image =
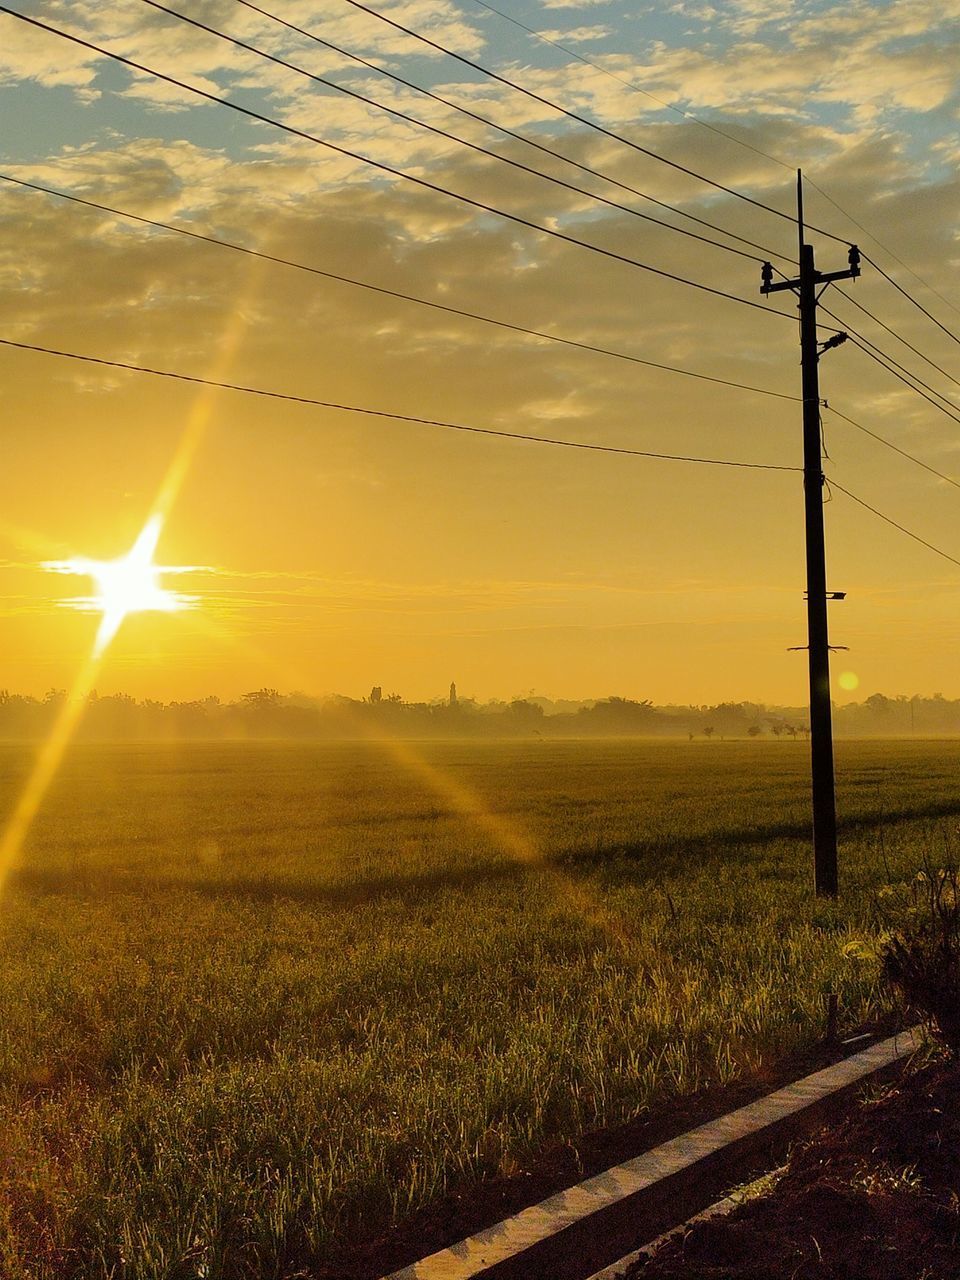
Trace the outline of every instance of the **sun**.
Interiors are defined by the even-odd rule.
[[[114,637],[127,616],[141,612],[174,612],[194,607],[197,598],[162,587],[160,580],[162,575],[199,571],[197,566],[162,566],[154,563],[154,556],[163,525],[162,516],[154,515],[149,520],[126,555],[109,562],[83,558],[45,562],[43,567],[52,572],[90,577],[94,586],[94,593],[88,596],[74,597],[61,602],[64,606],[85,612],[100,612],[101,620],[94,651],[100,654]]]

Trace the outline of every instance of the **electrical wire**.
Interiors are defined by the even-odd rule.
[[[642,199],[652,204],[760,251],[769,257],[776,257],[794,264],[796,260],[670,203],[657,198],[621,180],[581,162],[530,137],[507,127],[483,115],[340,46],[289,20],[263,8],[251,0],[235,0],[236,3],[333,52],[506,136]]]
[[[952,417],[960,407],[946,395],[940,392],[911,370],[906,367],[856,329],[846,324],[844,320],[821,303],[819,309],[839,324],[843,325],[850,341],[871,358],[934,405]],[[938,404],[930,396],[937,397],[944,405]],[[924,391],[932,394],[925,396]]]
[[[872,266],[899,292],[928,318],[954,342],[960,344],[960,338],[945,326],[925,307],[906,290],[896,280],[864,252],[862,257]]]
[[[850,294],[844,294],[844,301],[855,307],[933,368],[949,380],[960,386],[960,381],[923,352],[913,345],[899,333],[872,312]],[[842,318],[838,318],[840,323],[844,323]]]
[[[905,450],[888,439],[842,412],[836,409],[828,402],[824,400],[822,407],[839,419],[854,427],[934,476],[960,490],[960,481],[942,472]]]
[[[960,406],[928,383],[913,371],[907,368],[819,301],[818,295],[818,309],[844,327],[843,332],[856,347],[930,403],[955,421],[960,422],[960,417],[956,417],[956,411]],[[853,302],[862,311],[945,375],[955,381],[952,376],[932,361],[859,303]],[[783,275],[779,268],[774,268],[778,274]],[[848,295],[844,295],[846,300],[853,301]]]
[[[0,11],[33,26],[205,100],[231,109],[249,118],[310,142],[436,193],[455,199],[472,207],[566,243],[590,250],[606,258],[767,314],[775,314],[762,305],[654,266],[615,251],[591,243],[441,186],[371,158],[200,88],[41,21],[0,5]]]
[[[359,10],[468,67],[613,140],[710,186],[789,222],[796,223],[796,218],[742,192],[708,177],[635,142],[576,112],[572,111],[499,73],[465,56],[458,53],[384,14],[357,0],[345,0],[346,3]]]
[[[521,29],[540,41],[559,50],[569,57],[582,63],[605,75],[631,90],[648,98],[662,107],[786,169],[795,171],[795,167],[752,144],[729,133],[715,125],[652,93],[635,82],[617,74],[596,61],[541,32],[484,0],[473,0],[482,8],[497,15]]]
[[[12,348],[138,373],[314,407],[467,433],[600,453],[757,470],[801,472],[801,467],[657,452],[507,431],[352,405],[221,381],[48,347],[0,337],[0,345]]]
[[[931,395],[911,381],[916,375],[903,376],[909,371],[899,372],[903,367],[898,365],[885,353],[880,353],[878,348],[870,349],[872,345],[866,340],[850,334],[849,339],[856,347],[881,367],[935,408],[939,410],[952,420],[960,424],[960,416],[949,407],[950,403],[941,404]],[[924,382],[921,386],[928,386]],[[934,392],[934,396],[941,393]]]
[[[756,262],[765,261],[755,255],[656,218],[637,209],[544,172],[422,120],[406,112],[308,70],[154,0],[140,0],[146,5],[279,66],[421,129],[566,190],[700,242]]]
[[[960,559],[943,550],[920,536],[896,521],[832,479],[831,484],[838,491],[886,523],[941,557],[960,568]]]
[[[895,262],[951,309],[960,314],[960,309],[933,286],[911,268],[888,247],[881,242],[865,227],[820,186],[806,175],[804,175],[806,180],[815,190],[856,227],[866,235]],[[871,259],[863,252],[864,258],[892,283],[898,288],[897,282],[893,280]],[[483,0],[477,0],[478,4]]]
[[[184,236],[191,239],[392,298],[419,305],[448,314],[488,324],[508,331],[665,372],[774,398],[801,403],[802,397],[735,381],[643,358],[629,353],[550,333],[429,299],[309,265],[181,226],[153,219],[56,189],[0,173],[0,180],[31,190],[160,230]]]
[[[646,97],[660,106],[788,170],[796,168],[792,165],[749,142],[644,89],[635,82],[617,74],[596,61],[535,29],[514,16],[484,0],[474,0],[480,7],[501,17],[540,41],[559,50],[568,56]],[[960,313],[960,309],[914,271],[805,173],[805,181],[812,187],[842,215],[866,235],[906,271],[954,311]],[[847,242],[811,224],[811,229],[843,243]],[[880,272],[878,265],[868,258],[872,265]]]

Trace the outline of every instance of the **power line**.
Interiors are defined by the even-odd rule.
[[[843,298],[855,307],[933,368],[960,387],[960,381],[923,352],[913,345],[904,337],[849,294]]]
[[[938,478],[960,490],[960,481],[940,471],[897,445],[890,440],[843,413],[824,401],[821,406],[838,418],[864,433]]]
[[[570,57],[642,95],[666,109],[788,170],[792,170],[796,167],[743,139],[652,93],[635,82],[617,74],[589,57],[552,38],[485,0],[474,0],[480,7],[501,17],[540,41],[557,49]],[[960,313],[960,309],[914,271],[855,218],[809,176],[805,174],[806,181],[840,213],[866,235],[914,278],[953,310]],[[841,242],[846,242],[822,229],[808,224],[812,230]],[[862,254],[881,274],[887,275],[866,255]],[[887,276],[888,280],[897,287],[896,282]],[[955,341],[960,341],[950,332]]]
[[[791,223],[795,223],[795,218],[744,193],[708,177],[635,142],[559,104],[467,57],[458,53],[357,0],[345,0],[345,2],[443,54],[583,125],[659,162]]]
[[[819,310],[844,327],[839,329],[817,324],[818,329],[837,334],[841,333],[865,354],[934,406],[952,417],[957,406],[946,396],[903,365],[823,304],[818,302]],[[950,379],[951,375],[937,365],[859,303],[853,302],[857,307],[921,357]],[[784,275],[785,284],[773,286],[771,291],[782,289],[791,284]],[[778,268],[773,269],[783,277],[783,272]],[[929,395],[919,388],[925,388]],[[943,404],[932,398],[937,397]]]
[[[213,103],[227,107],[249,118],[268,125],[436,193],[455,199],[470,206],[566,243],[582,247],[609,259],[764,313],[772,314],[762,305],[654,266],[559,231],[405,172],[246,107],[227,98],[223,98],[102,47],[82,38],[0,5],[0,11],[40,29]]]
[[[313,32],[263,8],[249,0],[235,0],[236,3],[331,51],[506,136],[611,184],[652,204],[758,250],[767,255],[779,258],[792,263],[793,259],[708,220],[655,197],[631,185],[493,120],[446,97],[319,36]],[[670,224],[660,224],[681,231]]]
[[[753,261],[764,261],[755,255],[661,220],[632,207],[581,187],[433,125],[410,114],[308,70],[154,0],[141,0],[146,5],[308,79],[431,133],[559,187],[679,234]]]
[[[686,455],[679,455],[520,433],[380,410],[258,388],[67,351],[0,337],[0,345],[8,347],[107,367],[309,406],[474,434],[594,452],[707,465],[787,472],[800,472],[800,467]]]
[[[871,258],[863,252],[864,259],[868,262],[899,292],[928,318],[952,340],[960,345],[960,338],[945,326],[925,307],[917,300],[890,275]]]
[[[842,493],[856,503],[867,510],[886,523],[943,558],[960,568],[960,558],[957,558],[933,544],[891,518],[856,495],[841,485],[835,479],[830,480],[831,487]]]
[[[848,337],[855,346],[923,398],[955,420],[960,421],[955,415],[958,406],[948,397],[933,387],[913,371],[907,368],[861,333],[847,324],[843,320],[821,303],[820,310],[838,323],[844,326]],[[943,404],[938,403],[931,397],[937,397]]]
[[[163,231],[177,234],[218,247],[392,298],[419,305],[445,313],[495,326],[516,333],[559,344],[589,353],[602,355],[665,372],[774,398],[798,402],[800,397],[647,359],[628,353],[524,326],[326,270],[177,225],[153,219],[82,197],[0,173],[0,180]]]
[[[711,123],[701,119],[694,114],[652,93],[635,82],[617,74],[599,63],[527,24],[484,0],[473,0],[481,7],[497,15],[526,32],[538,40],[559,50],[568,56],[588,66],[682,117],[786,169],[794,171],[795,167],[752,144],[731,134]]]
[[[960,417],[953,409],[951,403],[912,373],[906,370],[889,356],[860,335],[849,333],[849,339],[857,348],[927,402],[960,425]],[[938,396],[946,403],[940,404],[933,396]],[[926,387],[933,395],[928,394],[922,387]],[[914,379],[922,385],[917,385],[909,379]]]
[[[806,179],[813,188],[857,228],[865,234],[892,259],[915,279],[954,311],[960,314],[960,309],[933,286],[911,268],[888,247],[881,242],[864,226],[813,180],[808,177]],[[861,251],[865,259],[894,285],[899,288],[896,281],[892,280],[874,261]]]

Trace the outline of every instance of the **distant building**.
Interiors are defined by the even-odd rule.
[[[457,692],[455,682],[451,682],[449,693],[449,707],[457,707],[458,701]]]

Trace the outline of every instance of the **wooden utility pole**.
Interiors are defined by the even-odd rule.
[[[836,897],[838,889],[836,814],[829,662],[829,652],[823,508],[823,474],[818,364],[821,353],[817,336],[817,308],[820,294],[833,281],[860,276],[858,247],[850,246],[848,270],[821,274],[816,268],[813,247],[805,243],[801,174],[798,169],[797,186],[800,273],[797,279],[773,283],[772,265],[763,264],[761,294],[790,289],[799,297],[803,416],[804,493],[806,544],[807,605],[815,887],[818,896]],[[824,350],[847,337],[844,333],[824,344]],[[842,593],[831,593],[832,598],[842,598]]]

